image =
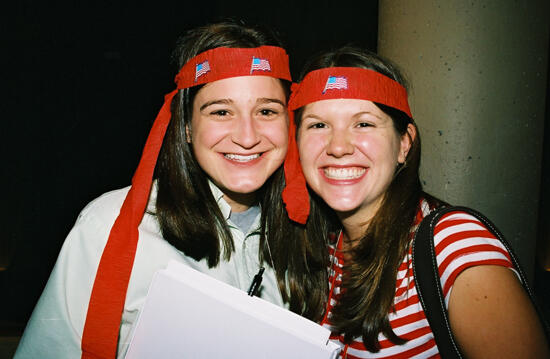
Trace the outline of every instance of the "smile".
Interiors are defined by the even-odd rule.
[[[366,172],[366,168],[353,167],[345,168],[340,168],[328,167],[323,169],[325,176],[330,179],[341,180],[347,180],[360,178]]]
[[[260,157],[260,154],[245,155],[231,154],[227,153],[229,154],[224,154],[224,157],[227,159],[238,162],[247,162],[252,161]]]

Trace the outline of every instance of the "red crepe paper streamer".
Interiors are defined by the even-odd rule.
[[[146,142],[140,162],[132,180],[132,186],[127,195],[111,231],[100,261],[93,286],[84,327],[81,346],[83,359],[98,359],[115,358],[117,353],[117,343],[127,290],[135,256],[139,234],[138,227],[143,217],[152,186],[154,170],[163,139],[171,117],[170,105],[177,90],[166,95],[164,103],[154,123]],[[206,51],[191,59],[180,71],[176,77],[177,89],[186,88],[226,78],[241,76],[269,76],[291,81],[287,55],[284,49],[272,46],[262,46],[257,48],[218,48]],[[259,68],[253,64],[254,57],[264,61]],[[265,60],[269,65],[268,71]]]

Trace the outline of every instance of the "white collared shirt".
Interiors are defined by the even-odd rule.
[[[47,284],[31,316],[19,345],[15,358],[81,358],[81,340],[90,296],[99,261],[113,224],[129,189],[128,187],[107,193],[94,200],[84,208],[66,239]],[[163,239],[156,217],[147,212],[155,213],[156,187],[153,187],[147,210],[139,227],[139,239],[133,268],[128,289],[121,323],[118,353],[118,357],[123,357],[128,347],[136,320],[145,300],[150,283],[155,272],[166,267],[169,260],[175,260],[240,289],[247,291],[260,266],[258,258],[259,250],[259,232],[260,214],[255,220],[248,233],[244,233],[228,219],[232,211],[229,205],[223,198],[223,192],[210,182],[210,187],[223,215],[226,219],[233,237],[235,250],[229,261],[221,260],[215,268],[209,268],[206,260],[197,261],[185,255]],[[266,269],[263,276],[261,298],[280,306],[285,306],[279,291],[273,269],[265,264]]]

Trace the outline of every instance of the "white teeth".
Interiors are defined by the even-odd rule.
[[[361,177],[365,173],[366,169],[362,168],[352,167],[354,168],[325,168],[324,171],[325,176],[331,179],[345,180],[346,179],[353,179]]]
[[[235,161],[240,162],[246,162],[251,161],[259,157],[261,155],[257,154],[249,155],[248,156],[235,154],[224,154],[225,158]]]

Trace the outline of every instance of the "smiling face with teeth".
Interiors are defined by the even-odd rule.
[[[322,199],[342,217],[353,216],[359,218],[364,222],[373,216],[381,203],[385,192],[392,180],[398,164],[404,162],[411,144],[410,137],[406,135],[400,136],[394,126],[392,118],[385,113],[371,101],[354,99],[331,99],[319,101],[306,105],[303,109],[298,131],[298,143],[301,164],[308,184]]]
[[[190,140],[194,154],[199,164],[209,177],[224,193],[224,197],[235,211],[244,210],[255,201],[255,193],[283,162],[288,146],[288,119],[286,109],[286,95],[280,80],[266,76],[242,76],[215,81],[204,85],[197,93],[193,101],[193,111],[190,131]]]

